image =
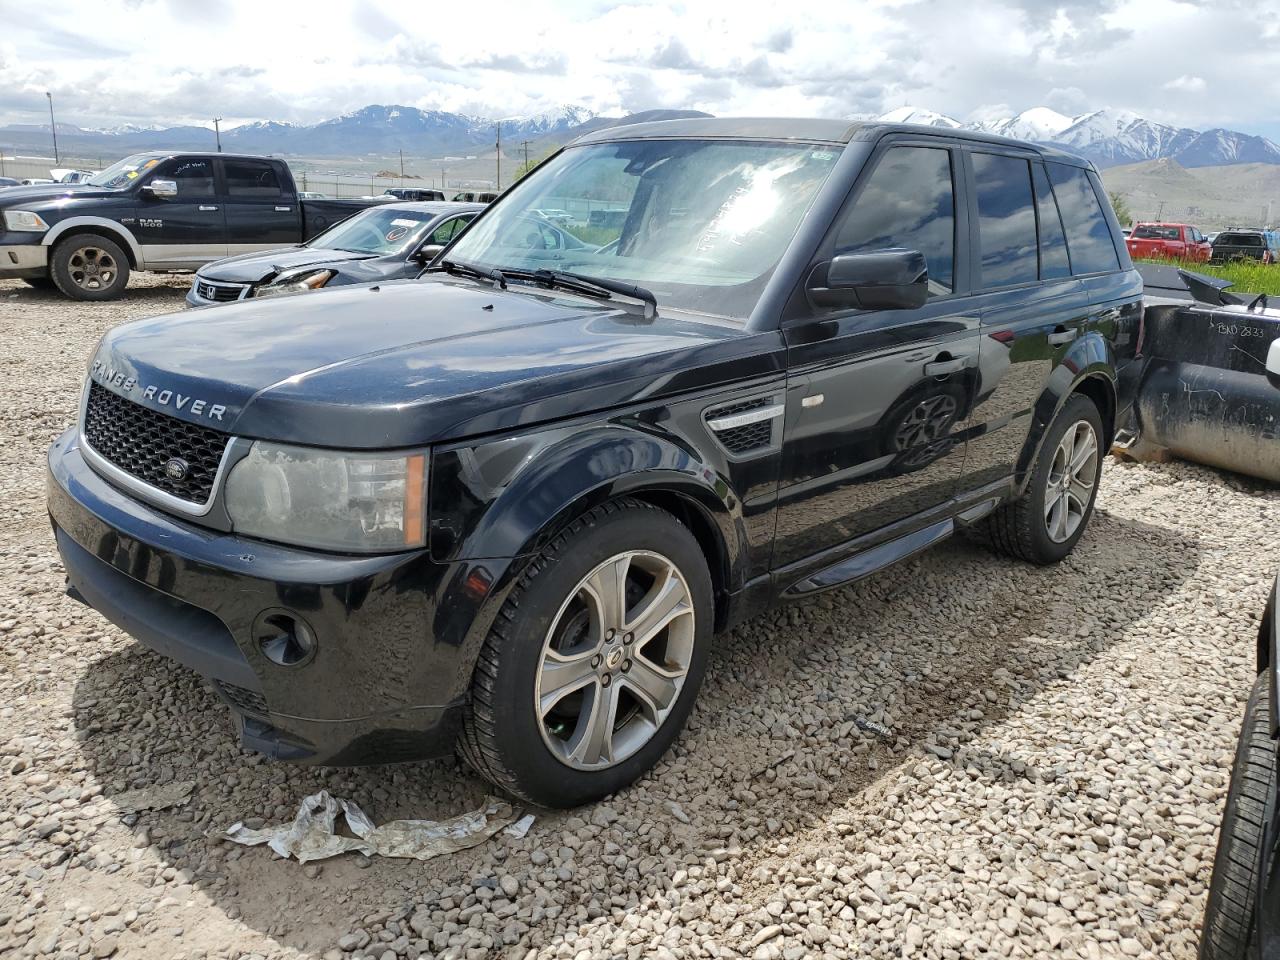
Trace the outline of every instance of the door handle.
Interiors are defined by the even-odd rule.
[[[206,212],[217,211],[219,208],[215,205],[200,205],[198,209],[202,212]]]
[[[1065,329],[1059,328],[1047,335],[1047,340],[1048,344],[1054,346],[1062,345],[1073,341],[1078,335],[1079,331],[1077,328]]]
[[[281,212],[291,212],[292,207],[286,206],[276,206],[274,211]]]
[[[964,369],[967,365],[967,358],[961,357],[948,359],[938,359],[924,365],[924,375],[929,376],[944,376]]]

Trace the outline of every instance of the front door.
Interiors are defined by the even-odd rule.
[[[177,186],[177,196],[158,198],[145,189],[136,192],[134,231],[142,248],[145,267],[152,269],[191,269],[227,255],[225,223],[221,202],[216,192],[213,161],[206,157],[171,158],[158,165],[147,175],[146,184],[156,180],[172,180]]]
[[[282,182],[276,165],[265,160],[222,157],[228,247],[231,255],[286,246],[301,242],[301,215],[296,197],[290,192],[288,185]]]
[[[856,185],[817,257],[819,264],[838,254],[905,248],[924,253],[929,272],[930,300],[919,309],[825,312],[804,303],[787,318],[788,382],[782,473],[774,558],[775,569],[809,560],[819,564],[927,523],[929,511],[946,503],[953,497],[964,457],[964,446],[953,433],[972,405],[979,354],[979,313],[969,297],[955,258],[957,227],[964,236],[968,219],[956,203],[957,151],[945,146],[898,144],[882,150]]]

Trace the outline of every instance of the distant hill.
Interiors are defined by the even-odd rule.
[[[1272,163],[1248,163],[1188,168],[1171,159],[1163,158],[1104,169],[1101,176],[1108,191],[1120,193],[1137,220],[1159,219],[1190,222],[1208,231],[1234,225],[1273,226],[1280,217],[1280,165]]]

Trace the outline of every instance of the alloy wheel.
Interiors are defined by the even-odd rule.
[[[1094,494],[1098,466],[1099,446],[1093,426],[1085,420],[1080,420],[1067,429],[1059,443],[1049,470],[1045,499],[1044,518],[1048,535],[1055,542],[1061,543],[1068,540],[1076,533],[1084,519]]]
[[[554,756],[567,766],[584,771],[609,768],[633,755],[652,739],[675,706],[692,663],[695,635],[695,610],[690,589],[679,569],[668,559],[651,551],[629,551],[612,556],[583,577],[562,605],[545,638],[535,684],[535,706],[543,739]]]
[[[113,256],[99,247],[85,246],[77,249],[72,253],[68,261],[68,272],[72,281],[82,289],[96,291],[110,287],[115,281],[118,274],[118,268]]]
[[[926,445],[946,436],[955,418],[958,406],[954,397],[949,394],[941,394],[922,399],[904,418],[895,434],[894,440],[897,450],[904,451],[916,446]]]

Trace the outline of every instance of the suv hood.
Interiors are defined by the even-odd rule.
[[[73,198],[121,197],[128,195],[121,191],[106,190],[81,184],[49,184],[11,187],[0,190],[0,207],[12,209],[32,204],[40,204]]]
[[[372,259],[373,255],[342,250],[294,246],[265,251],[247,253],[220,260],[200,268],[197,275],[208,280],[244,283],[258,283],[283,271],[314,264],[331,264],[354,260]]]
[[[566,416],[772,370],[779,364],[779,334],[754,334],[722,321],[660,317],[646,324],[622,309],[552,292],[503,292],[464,279],[432,279],[394,282],[264,302],[249,301],[139,321],[112,329],[103,339],[89,368],[92,379],[140,404],[181,419],[245,436],[311,445],[368,449],[412,446]]]

